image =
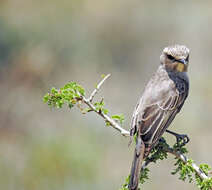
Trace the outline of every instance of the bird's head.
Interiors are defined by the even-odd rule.
[[[161,56],[160,55],[160,60],[162,65],[165,65],[166,69],[170,71],[181,72],[186,72],[188,67],[189,59],[189,50],[186,46],[182,45],[176,45],[172,46],[169,46],[165,48],[164,49]]]

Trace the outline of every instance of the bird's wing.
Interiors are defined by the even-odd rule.
[[[131,135],[133,135],[137,133],[139,128],[139,134],[143,136],[144,143],[151,144],[157,141],[170,124],[171,122],[179,111],[179,110],[182,106],[186,98],[186,90],[182,91],[179,92],[176,88],[167,90],[167,93],[163,93],[163,95],[156,98],[155,99],[151,104],[144,104],[145,100],[144,101],[140,101],[137,105],[133,115],[131,129]],[[151,98],[151,95],[148,97],[146,98]],[[184,85],[186,84],[182,84],[180,85]],[[160,94],[160,92],[157,93]]]

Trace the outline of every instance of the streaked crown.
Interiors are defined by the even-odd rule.
[[[189,50],[186,46],[182,45],[176,45],[172,46],[169,46],[165,48],[164,49],[163,51],[165,54],[173,56],[174,58],[178,60],[179,59],[185,59],[187,58],[189,54]]]

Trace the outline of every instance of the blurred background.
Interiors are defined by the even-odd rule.
[[[212,135],[211,123],[212,103],[212,20],[211,1],[187,1],[103,0],[45,0],[1,0],[0,5],[0,166],[0,190],[90,190],[118,190],[129,172],[133,155],[133,146],[128,148],[128,140],[111,128],[105,127],[103,120],[93,113],[83,115],[75,108],[71,111],[66,108],[51,111],[42,101],[43,95],[53,86],[58,88],[70,81],[76,81],[86,88],[87,96],[92,91],[99,80],[101,74],[112,73],[111,77],[104,85],[98,97],[103,96],[111,115],[123,113],[127,118],[123,126],[128,129],[134,107],[145,85],[159,65],[159,57],[164,47],[175,43],[187,45],[190,49],[190,62],[189,73],[191,85],[189,97],[186,102],[182,112],[176,118],[170,129],[182,133],[188,134],[191,140],[187,146],[190,151],[189,156],[198,163],[207,163],[212,165],[212,155],[210,146]],[[196,185],[179,181],[176,176],[169,175],[173,168],[174,159],[171,155],[168,160],[151,165],[150,180],[146,182],[143,189],[173,189],[189,190],[197,189]],[[169,143],[174,143],[175,138],[165,135]]]

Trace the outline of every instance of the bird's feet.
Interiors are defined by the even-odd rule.
[[[186,145],[190,140],[188,136],[185,134],[177,134],[176,136],[177,144],[181,146],[181,147]]]
[[[179,134],[172,131],[167,130],[165,131],[175,136],[176,138],[176,139],[178,146],[183,147],[181,146],[185,146],[190,140],[189,137],[185,134]]]

